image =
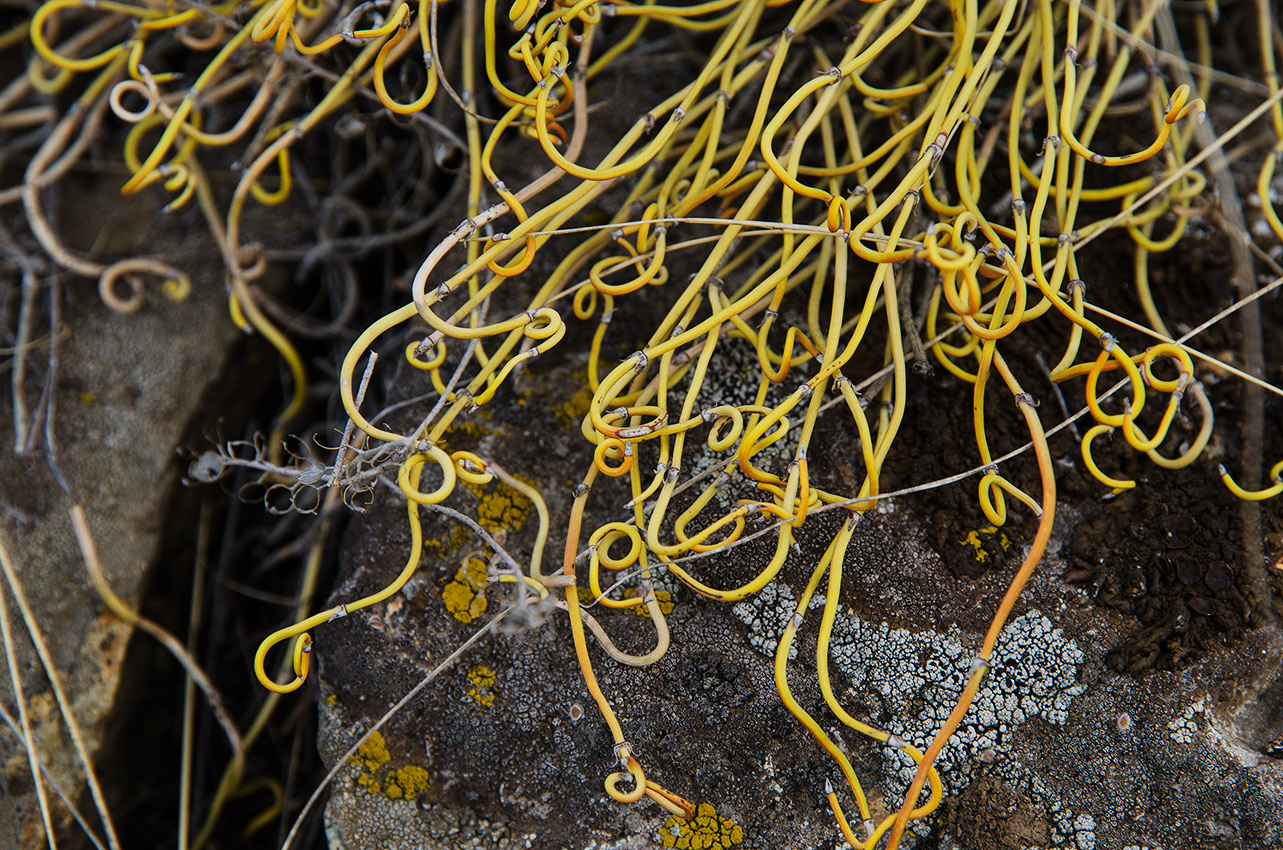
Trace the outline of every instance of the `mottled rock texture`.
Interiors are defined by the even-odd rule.
[[[1272,846],[1283,839],[1283,762],[1267,754],[1283,729],[1279,634],[1269,601],[1252,610],[1241,553],[1233,551],[1236,509],[1204,464],[1181,473],[1142,470],[1142,490],[1118,500],[1081,486],[1065,492],[1050,554],[1026,590],[996,650],[994,670],[941,760],[945,804],[907,843],[924,848],[1227,848]],[[352,850],[380,847],[636,847],[695,845],[695,824],[678,823],[654,804],[619,805],[606,798],[601,783],[613,768],[612,739],[583,686],[563,611],[544,611],[479,643],[381,729],[389,760],[367,780],[368,764],[347,764],[335,783],[326,823],[332,846]],[[830,848],[842,843],[824,799],[825,781],[841,779],[830,760],[780,703],[771,672],[776,641],[838,520],[830,513],[809,518],[778,580],[764,592],[736,606],[705,600],[662,575],[656,585],[671,603],[672,646],[660,662],[642,669],[616,664],[589,641],[597,674],[650,778],[702,805],[707,847]],[[924,747],[953,704],[987,625],[1026,547],[1032,521],[992,530],[975,507],[972,483],[882,503],[861,520],[848,557],[831,654],[835,690],[848,711]],[[468,557],[484,550],[473,533],[426,511],[424,564],[402,595],[318,631],[316,651],[324,684],[322,751],[332,763],[431,668],[513,597],[468,581]],[[451,431],[446,442],[499,460],[549,494],[554,564],[559,562],[571,487],[588,460],[576,442],[575,364],[549,361],[518,388]],[[409,545],[404,503],[386,489],[349,529],[333,604],[377,589],[400,571]],[[869,791],[875,815],[897,807],[910,776],[907,758],[843,728],[837,735]],[[528,556],[536,524],[494,483],[453,503],[499,536],[518,559]],[[793,695],[832,733],[839,725],[823,705],[814,669],[818,609],[807,618],[788,669]],[[920,418],[906,426],[905,445],[930,445],[936,417],[965,416],[964,404],[945,380],[924,376],[913,389]],[[755,575],[774,549],[771,536],[694,563],[696,574],[713,586],[732,587]],[[620,648],[641,654],[654,646],[654,630],[646,616],[593,609]],[[811,462],[838,489],[855,450],[850,435],[826,426]],[[957,441],[934,446],[902,466],[901,481],[926,480],[959,449]],[[411,799],[389,793],[383,776],[409,766],[426,769],[430,784]],[[626,495],[601,485],[589,501],[591,516],[620,518]],[[1148,573],[1155,577],[1124,606],[1110,595],[1120,576]],[[1150,481],[1159,493],[1185,487],[1206,510],[1164,505],[1143,489]],[[1221,558],[1201,556],[1198,575],[1169,566],[1197,545],[1215,546]],[[1151,626],[1167,613],[1145,607],[1150,597],[1187,607],[1164,631]],[[1065,477],[1080,476],[1072,440],[1053,441]],[[423,389],[407,374],[397,385],[409,396]],[[1217,627],[1217,616],[1233,618],[1235,629]]]
[[[193,270],[194,292],[179,304],[160,295],[160,281],[148,280],[144,306],[131,316],[114,313],[100,301],[94,281],[63,277],[62,325],[58,328],[58,380],[54,394],[56,462],[70,491],[64,492],[41,451],[24,457],[15,453],[12,402],[7,389],[0,400],[0,519],[9,550],[89,747],[96,751],[105,731],[104,722],[115,700],[131,698],[116,692],[131,631],[108,613],[89,583],[67,510],[74,504],[84,505],[107,579],[118,594],[134,605],[157,555],[184,462],[178,455],[205,396],[226,374],[228,356],[239,333],[226,317],[226,300],[212,244],[199,238],[199,221],[183,219],[164,228],[139,228],[137,224],[158,219],[155,201],[122,201],[114,181],[104,180],[75,195],[75,215],[53,211],[61,236],[72,250],[122,253],[185,249],[182,265]],[[33,733],[52,777],[74,800],[84,788],[84,779],[60,713],[15,608],[11,608],[24,691],[32,710]],[[0,846],[46,847],[25,751],[9,728],[0,727],[0,756],[5,790],[0,800]],[[47,374],[47,344],[28,352],[32,381],[25,391],[30,409],[36,410],[40,379]],[[0,700],[13,714],[15,702],[7,671],[0,675]],[[58,827],[71,823],[51,792]],[[36,304],[46,303],[48,276],[40,276],[42,292]],[[165,569],[190,569],[189,565],[164,564]]]

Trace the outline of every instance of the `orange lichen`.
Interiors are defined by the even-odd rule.
[[[450,533],[448,540],[443,540],[435,538],[425,539],[423,545],[426,552],[447,553],[456,552],[464,548],[470,540],[471,531],[462,525],[455,525]]]
[[[516,531],[523,526],[533,506],[529,499],[498,481],[485,485],[467,485],[477,495],[479,502],[475,517],[477,522],[490,533]]]
[[[672,595],[669,591],[661,590],[657,590],[654,594],[659,605],[661,612],[665,615],[671,614],[674,609],[675,605],[672,599]],[[644,605],[631,607],[631,611],[640,616],[649,617],[650,615],[648,608]],[[640,595],[636,590],[630,590],[625,596],[634,597]]]
[[[385,740],[377,730],[363,743],[349,760],[350,764],[359,768],[359,773],[355,780],[356,784],[372,793],[383,793],[392,799],[412,799],[429,788],[429,773],[425,768],[413,765],[388,770],[381,780],[377,774],[388,765],[391,759]]]
[[[496,695],[495,687],[496,683],[496,674],[490,667],[483,665],[476,665],[468,670],[467,677],[471,685],[466,695],[484,708],[490,707],[494,702]]]
[[[584,386],[579,390],[568,400],[552,410],[560,423],[567,428],[577,428],[582,419],[589,411],[593,395],[591,388]],[[586,379],[586,373],[582,376]]]
[[[389,771],[385,779],[385,793],[390,799],[412,799],[429,788],[429,774],[425,769],[412,765]]]
[[[485,595],[488,577],[488,566],[486,562],[474,557],[469,559],[456,573],[452,581],[443,589],[442,596],[447,609],[459,622],[468,623],[485,613],[488,605]]]
[[[1011,545],[1011,541],[1005,533],[1000,533],[998,527],[988,526],[970,532],[962,539],[958,541],[959,545],[972,547],[974,551],[974,557],[977,562],[983,562],[989,559],[991,553],[985,549],[986,543],[997,535],[997,540],[1003,552],[1007,551]]]
[[[376,793],[382,790],[382,786],[376,777],[376,773],[384,767],[391,759],[385,740],[381,734],[376,731],[362,743],[355,754],[349,759],[349,763],[360,768],[360,773],[356,779],[356,783],[372,793]]]
[[[729,819],[719,816],[711,804],[703,803],[698,806],[694,817],[688,820],[671,816],[659,830],[657,836],[662,846],[679,850],[721,850],[743,843],[743,829]]]
[[[360,745],[356,752],[349,760],[350,764],[364,768],[372,772],[376,771],[389,762],[391,758],[382,734],[376,731]]]

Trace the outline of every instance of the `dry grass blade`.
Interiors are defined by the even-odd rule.
[[[167,649],[205,696],[207,704],[222,728],[231,751],[231,760],[238,773],[243,773],[245,756],[242,738],[232,718],[228,715],[221,695],[189,652],[172,634],[152,621],[138,614],[116,595],[104,576],[84,510],[79,504],[69,509],[78,542],[93,586],[112,613],[127,624],[145,631]]]
[[[32,731],[27,704],[9,621],[7,594],[0,587],[0,635],[3,639],[5,654],[14,696],[17,706],[21,739],[26,752],[30,773],[36,792],[47,845],[52,850],[56,850],[56,840],[42,773],[40,766],[40,758]]]
[[[8,546],[0,536],[0,567],[17,604],[30,638],[35,648],[73,743],[74,750],[84,772],[91,798],[101,820],[109,847],[114,850],[120,846],[110,813],[80,726],[73,714],[71,701],[66,696],[57,670],[37,619],[28,602],[16,569],[8,553]]]
[[[45,779],[58,797],[70,812],[73,819],[83,832],[85,836],[96,850],[107,850],[103,840],[94,830],[67,791],[60,786],[42,757],[37,754],[39,761],[39,768]],[[12,716],[4,706],[0,703],[0,718],[19,741],[23,742],[23,734],[18,720]]]

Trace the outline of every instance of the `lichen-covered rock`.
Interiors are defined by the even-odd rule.
[[[772,671],[775,650],[808,576],[837,525],[831,514],[808,519],[779,578],[761,593],[733,606],[702,599],[661,574],[656,581],[671,605],[672,644],[660,662],[642,669],[619,664],[588,642],[597,676],[649,778],[693,801],[697,815],[685,822],[647,801],[625,806],[607,799],[601,783],[614,766],[611,738],[583,684],[563,610],[528,607],[520,627],[504,629],[475,646],[382,729],[391,769],[412,764],[427,772],[428,784],[414,797],[370,793],[355,765],[340,773],[326,820],[332,846],[355,850],[387,846],[591,848],[659,847],[834,848],[842,843],[823,795],[826,781],[840,778],[831,761],[779,702]],[[1180,665],[1130,672],[1110,665],[1111,654],[1144,632],[1135,617],[1104,603],[1053,553],[1027,588],[995,650],[993,667],[963,723],[938,760],[946,791],[939,813],[917,824],[904,844],[964,850],[1265,847],[1283,838],[1283,763],[1266,754],[1283,728],[1279,632],[1263,621],[1222,643],[1183,651]],[[953,706],[983,634],[1027,542],[1018,520],[999,532],[958,518],[943,531],[931,495],[883,501],[860,522],[850,548],[830,654],[834,689],[847,711],[924,748]],[[327,690],[321,748],[332,761],[437,663],[513,597],[468,569],[487,555],[481,542],[437,514],[424,511],[426,560],[403,594],[316,633],[316,653]],[[500,459],[548,495],[556,552],[574,481],[586,459],[560,420],[574,384],[553,368],[530,377],[519,403],[493,403],[450,434],[451,445]],[[814,669],[818,608],[805,618],[787,668],[793,695],[843,747],[865,785],[875,818],[897,809],[913,770],[907,755],[840,727],[824,706]],[[385,491],[348,532],[334,603],[374,590],[399,572],[409,543],[403,501]],[[752,576],[775,549],[770,536],[695,562],[701,579],[731,587]],[[644,654],[656,640],[648,616],[592,608],[621,650]],[[1068,551],[1079,518],[1119,509],[1119,503],[1068,498],[1050,551]],[[853,450],[849,435],[825,433],[811,461],[836,479]],[[535,530],[516,514],[489,528],[518,559],[529,554]],[[461,494],[458,509],[476,514],[486,493]],[[955,569],[957,559],[972,559],[976,569]],[[589,502],[605,517],[613,506]],[[1231,565],[1231,590],[1242,571]]]

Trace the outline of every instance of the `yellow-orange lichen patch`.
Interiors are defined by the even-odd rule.
[[[475,517],[481,526],[492,533],[517,531],[523,526],[534,504],[523,495],[499,481],[493,481],[485,485],[467,485],[479,499]]]
[[[958,541],[959,545],[972,547],[974,551],[974,557],[977,562],[984,562],[990,558],[990,553],[986,548],[987,543],[996,537],[1002,552],[1006,552],[1011,547],[1011,541],[1005,533],[1001,533],[997,527],[988,526],[971,531],[962,539]]]
[[[413,765],[390,769],[380,778],[378,774],[390,763],[391,757],[384,738],[377,730],[360,745],[356,753],[349,759],[349,763],[358,768],[359,772],[355,780],[356,784],[371,793],[383,793],[390,798],[410,800],[429,788],[429,773],[425,768]]]
[[[694,817],[688,820],[671,816],[658,831],[657,836],[662,846],[679,850],[721,850],[743,843],[743,829],[729,819],[719,816],[711,804],[703,803],[698,806]]]
[[[376,731],[360,745],[355,754],[349,759],[349,763],[372,772],[376,771],[389,762],[391,758],[382,734]]]
[[[389,771],[384,781],[386,795],[393,799],[412,799],[429,788],[429,773],[424,769],[414,765],[409,765],[401,768]]]
[[[485,613],[488,605],[485,595],[488,577],[488,566],[486,562],[474,557],[469,559],[456,573],[452,581],[443,589],[442,596],[447,609],[459,622],[468,623]]]
[[[432,553],[452,553],[460,550],[468,543],[470,532],[465,526],[457,525],[452,528],[448,539],[429,538],[424,540],[423,545],[425,551]]]
[[[564,427],[577,429],[582,419],[589,411],[593,395],[592,389],[584,385],[568,400],[559,406],[553,408],[554,413],[558,420]],[[586,372],[581,379],[586,380]]]
[[[665,615],[671,614],[674,609],[675,605],[672,599],[672,595],[669,591],[661,590],[657,590],[654,594],[659,605],[661,612]],[[640,616],[649,617],[650,615],[648,608],[644,605],[640,605],[630,608],[632,612]],[[631,590],[625,595],[629,597],[634,597],[640,594],[635,590]]]
[[[355,754],[349,759],[349,763],[360,768],[360,773],[356,779],[357,784],[373,793],[381,791],[382,786],[375,774],[386,765],[391,759],[385,740],[380,733],[376,731],[362,743]]]
[[[487,708],[493,704],[496,694],[496,675],[492,668],[485,665],[476,665],[468,670],[467,677],[471,685],[466,695],[483,707]]]

